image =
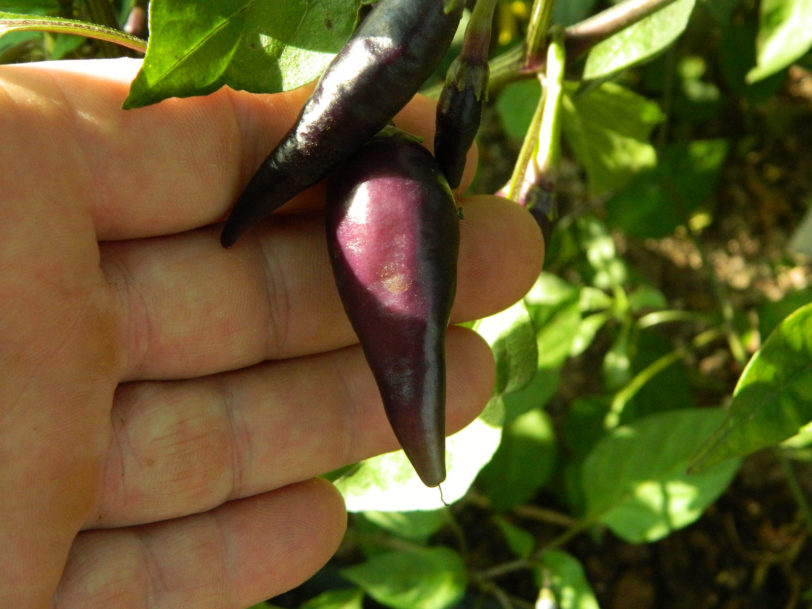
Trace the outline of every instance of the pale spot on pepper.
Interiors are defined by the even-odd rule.
[[[395,263],[389,263],[381,269],[380,282],[386,291],[392,294],[400,294],[410,289],[411,283],[408,272],[403,264]]]

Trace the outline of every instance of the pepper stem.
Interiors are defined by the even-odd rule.
[[[563,97],[566,60],[563,27],[552,27],[549,33],[550,41],[546,56],[547,72],[544,77],[539,76],[543,89],[509,182],[499,193],[529,209],[539,224],[548,243],[555,222],[558,216],[555,189],[560,152],[561,122],[561,102]]]
[[[466,28],[461,52],[461,56],[466,57],[469,63],[483,63],[487,61],[489,55],[493,17],[497,0],[477,0]]]

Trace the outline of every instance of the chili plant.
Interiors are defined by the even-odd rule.
[[[292,595],[261,605],[306,607],[359,608],[367,596],[385,607],[419,609],[454,607],[598,607],[600,601],[574,545],[581,538],[616,539],[625,544],[652,544],[696,523],[730,486],[746,457],[770,447],[794,500],[800,529],[812,534],[812,513],[796,473],[809,449],[804,429],[812,420],[812,284],[808,267],[796,262],[801,285],[778,303],[760,302],[744,312],[735,305],[731,286],[716,272],[702,238],[712,218],[727,160],[748,145],[723,132],[701,135],[702,122],[723,112],[722,94],[707,73],[718,70],[736,102],[749,108],[772,98],[797,65],[810,67],[812,12],[803,0],[762,0],[760,4],[695,0],[626,0],[606,7],[595,1],[469,1],[454,44],[447,35],[431,44],[436,56],[409,86],[439,98],[437,149],[441,167],[456,188],[465,152],[478,132],[483,167],[472,188],[497,192],[528,208],[541,225],[548,248],[546,268],[530,292],[510,309],[472,325],[491,344],[498,369],[492,401],[477,421],[447,440],[444,496],[422,484],[402,452],[383,455],[330,474],[353,515],[345,546],[366,557],[360,561],[337,560],[326,569],[341,576],[341,588],[311,583]],[[224,85],[264,93],[289,90],[318,78],[355,32],[365,0],[154,2],[149,5],[149,28],[125,34],[118,25],[144,3],[84,1],[0,3],[0,60],[89,55],[84,37],[105,42],[95,54],[115,54],[116,45],[147,56],[124,106],[134,108],[175,96],[205,95]],[[701,308],[682,305],[627,255],[628,240],[687,242],[703,275],[698,286],[711,303]],[[716,383],[696,365],[713,348],[727,373]],[[467,523],[473,513],[491,538],[485,544]],[[572,371],[581,364],[590,378],[572,391]],[[357,143],[360,148],[389,118],[383,115]],[[665,590],[654,590],[656,607],[670,607]],[[510,145],[491,150],[494,130]],[[230,244],[250,221],[225,240]]]

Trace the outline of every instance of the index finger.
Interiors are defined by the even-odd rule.
[[[126,111],[120,108],[142,61],[125,59],[69,61],[1,67],[0,84],[9,94],[0,101],[13,101],[16,127],[7,136],[6,143],[22,153],[37,155],[36,162],[27,165],[42,173],[30,177],[38,184],[52,184],[55,171],[70,176],[70,182],[61,181],[59,197],[69,197],[77,204],[85,205],[94,222],[99,240],[118,240],[176,233],[213,223],[223,218],[258,165],[295,120],[312,87],[277,94],[260,95],[224,88],[206,96],[168,99],[154,105]],[[420,97],[398,116],[404,127],[431,140],[434,102]],[[322,202],[318,186],[299,196],[289,207],[312,207]],[[42,150],[51,150],[54,154],[42,156]]]

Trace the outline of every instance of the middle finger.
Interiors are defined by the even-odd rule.
[[[315,213],[277,216],[261,230],[254,231],[230,251],[220,248],[217,238],[217,227],[146,240],[109,243],[102,245],[102,265],[109,280],[119,295],[124,367],[121,380],[151,380],[188,378],[242,368],[269,359],[295,357],[339,348],[356,342],[335,289],[326,248],[322,214]],[[482,196],[466,200],[466,217],[462,220],[457,295],[451,321],[457,322],[492,314],[519,299],[535,277],[541,256],[538,230],[530,216],[515,204],[495,197]]]

